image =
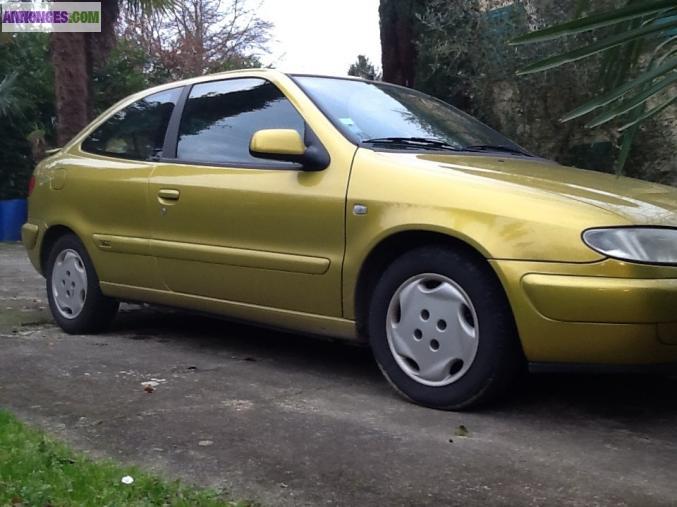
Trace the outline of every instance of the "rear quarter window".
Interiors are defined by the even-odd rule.
[[[179,97],[182,88],[181,87],[149,95],[115,113],[83,141],[82,149],[87,152],[121,158],[139,160],[149,160],[162,154],[165,135],[170,118]]]

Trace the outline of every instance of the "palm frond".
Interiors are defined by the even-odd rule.
[[[671,56],[677,52],[677,44],[675,44],[674,47],[670,48],[665,54],[661,55],[660,56],[656,61],[660,64],[666,60],[667,58]],[[677,36],[673,41],[673,42],[677,42]]]
[[[630,128],[655,116],[664,110],[676,101],[677,101],[677,94],[664,101],[664,102],[643,114],[636,119],[620,127],[618,130],[622,132]]]
[[[626,100],[621,102],[609,109],[586,124],[586,128],[593,128],[606,123],[644,104],[656,95],[670,87],[673,83],[677,82],[677,73],[672,73],[671,75],[658,81],[650,87],[638,94]]]
[[[618,23],[659,13],[676,8],[674,0],[659,0],[650,2],[642,2],[609,12],[602,12],[550,27],[523,35],[510,41],[510,45],[519,45],[546,41],[555,39],[613,25]]]
[[[137,15],[147,16],[156,13],[163,13],[169,11],[177,5],[178,1],[176,0],[125,0],[125,6],[130,13]]]
[[[616,88],[607,93],[588,102],[579,107],[562,117],[561,121],[566,122],[585,115],[597,109],[605,106],[620,98],[633,89],[651,82],[658,77],[668,73],[677,67],[677,58],[672,58],[663,64]]]
[[[567,63],[571,63],[588,57],[634,40],[640,39],[657,32],[666,31],[677,27],[677,18],[665,18],[629,31],[611,36],[587,46],[570,51],[566,53],[547,58],[530,65],[518,71],[516,75],[524,75],[542,71],[557,67]]]
[[[617,46],[605,52],[604,56],[602,56],[601,70],[599,76],[600,82],[605,90],[609,90],[617,87],[625,80],[626,76],[631,75],[634,68],[637,63],[637,58],[644,46],[644,39],[637,39],[628,44]],[[615,25],[613,33],[617,34],[640,27],[644,21],[643,18],[638,18]]]
[[[677,96],[670,93],[677,81],[677,36],[673,33],[677,25],[677,0],[628,0],[625,7],[603,12],[598,12],[521,36],[510,42],[513,46],[547,41],[611,26],[611,33],[585,46],[540,60],[518,71],[518,75],[532,74],[603,53],[599,83],[603,92],[565,115],[560,121],[566,122],[583,116],[602,108],[602,112],[586,124],[587,128],[598,127],[627,114],[626,122],[617,130],[622,134],[620,148],[616,161],[616,169],[618,173],[622,171],[642,122],[649,120],[663,111],[675,102]],[[577,2],[577,16],[592,2]],[[663,101],[647,110],[648,105],[661,95],[667,95]]]
[[[620,149],[615,162],[615,170],[616,174],[621,174],[624,168],[631,151],[632,146],[639,130],[639,125],[635,125],[624,131],[621,140]]]

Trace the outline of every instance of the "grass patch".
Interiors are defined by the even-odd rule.
[[[68,449],[65,445],[54,441],[38,431],[28,428],[7,412],[0,410],[0,506],[99,506],[219,506],[245,506],[251,504],[226,501],[215,492],[185,486],[176,481],[168,482],[141,471],[137,468],[120,466],[108,461],[93,461]],[[120,481],[125,476],[132,476],[135,482],[128,485]]]

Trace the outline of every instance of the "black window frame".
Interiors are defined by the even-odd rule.
[[[167,137],[173,118],[175,114],[187,87],[184,85],[180,85],[170,87],[166,89],[150,92],[138,99],[133,101],[114,111],[86,133],[86,134],[78,144],[79,151],[92,155],[126,161],[151,163],[162,159],[165,153]],[[101,152],[91,151],[84,148],[85,142],[100,128],[117,114],[140,101],[145,100],[150,97],[158,94],[172,91],[175,90],[181,90],[175,103],[164,133],[161,156],[153,156],[146,159],[107,152]]]
[[[304,143],[308,146],[310,138],[326,152],[326,149],[314,132],[303,115],[279,86],[271,80],[261,76],[239,76],[230,78],[219,78],[192,83],[185,86],[176,103],[168,124],[163,145],[162,156],[157,159],[158,162],[184,165],[244,169],[303,171],[303,166],[299,163],[268,161],[262,159],[260,163],[246,162],[217,162],[182,159],[177,159],[178,140],[179,130],[185,107],[193,87],[203,84],[208,83],[249,79],[260,79],[274,86],[289,102],[304,123]]]

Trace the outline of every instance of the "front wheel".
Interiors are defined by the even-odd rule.
[[[431,407],[445,409],[463,409],[489,400],[506,388],[524,362],[510,307],[502,288],[489,266],[469,255],[441,247],[423,247],[406,253],[387,268],[373,292],[368,323],[371,346],[376,360],[387,379],[402,394],[414,402]]]
[[[97,275],[93,265],[83,245],[76,236],[69,234],[61,237],[56,241],[48,256],[46,274],[47,295],[51,312],[58,325],[69,334],[83,334],[99,332],[107,328],[117,312],[118,302],[105,296],[101,292]]]

